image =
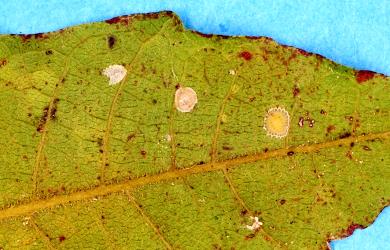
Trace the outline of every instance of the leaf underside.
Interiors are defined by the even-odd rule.
[[[390,201],[390,113],[389,78],[367,71],[357,71],[337,64],[325,58],[290,47],[280,45],[268,38],[210,36],[185,30],[177,16],[170,12],[120,17],[105,22],[82,25],[51,33],[23,36],[2,35],[0,41],[0,247],[7,249],[85,249],[308,249],[326,248],[328,240],[346,235],[351,226],[367,226]],[[267,109],[280,106],[289,112],[291,120],[288,136],[281,139],[269,137],[263,127]],[[199,101],[192,112],[180,113],[174,106],[175,91],[179,87],[190,87],[196,91]],[[102,72],[109,66],[120,64],[127,69],[127,77],[112,87]],[[250,216],[259,218],[263,225],[260,229],[252,231],[245,227],[254,223]]]

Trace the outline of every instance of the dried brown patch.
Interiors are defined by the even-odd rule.
[[[355,78],[358,83],[361,84],[371,79],[375,76],[375,72],[374,72],[367,70],[359,70],[355,72]]]

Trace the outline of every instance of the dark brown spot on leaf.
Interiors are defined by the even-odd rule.
[[[242,51],[239,55],[240,57],[247,61],[251,60],[252,58],[252,54],[248,51]]]
[[[5,59],[0,59],[0,67],[1,67],[5,66],[8,62],[7,59],[3,58]]]
[[[314,119],[310,119],[309,122],[309,127],[313,128],[312,127],[314,126],[315,120]]]
[[[293,96],[295,97],[299,95],[300,91],[300,89],[296,86],[294,86],[293,91]]]
[[[118,23],[128,25],[130,17],[128,16],[118,16],[120,17],[115,17],[111,19],[105,21],[106,23],[111,24],[120,24]]]
[[[205,38],[209,38],[213,37],[213,34],[207,34],[196,31],[193,31],[191,32]]]
[[[364,229],[365,227],[359,224],[352,224],[346,229],[348,230],[343,230],[342,235],[343,233],[343,237],[347,237],[352,235],[356,229]]]
[[[250,240],[255,237],[255,234],[251,233],[253,234],[250,234],[246,236],[245,235],[245,240]]]
[[[294,151],[290,151],[286,154],[289,156],[293,156],[295,154]]]
[[[371,148],[365,145],[363,146],[363,150],[367,151],[371,151]]]
[[[58,237],[60,238],[58,238],[60,242],[64,242],[62,241],[66,240],[66,237],[62,235],[60,236]]]
[[[299,122],[298,123],[299,127],[303,127],[304,125],[304,118],[303,117],[299,117]]]
[[[223,150],[233,150],[233,147],[232,146],[224,145],[222,147]]]
[[[286,202],[286,200],[284,199],[282,199],[278,202],[282,205],[284,205]]]
[[[297,49],[297,52],[302,55],[307,56],[309,56],[313,54],[311,53],[301,49]]]
[[[375,72],[374,72],[367,70],[359,70],[355,72],[355,76],[356,80],[359,84],[361,84],[371,79],[375,76]]]
[[[136,133],[130,133],[127,137],[127,142],[128,142],[134,139],[136,135],[134,134]]]
[[[350,150],[348,150],[346,154],[346,157],[350,159],[351,160],[353,160],[352,151]]]
[[[42,131],[43,133],[43,130],[48,118],[49,108],[49,106],[46,106],[43,111],[43,113],[40,119],[37,127],[37,131],[41,133]]]
[[[45,54],[48,55],[52,55],[53,54],[52,50],[48,49],[50,50],[46,50]]]
[[[249,212],[245,209],[240,212],[241,216],[244,216]]]
[[[116,42],[116,38],[113,36],[109,36],[107,39],[107,43],[109,48],[112,49],[114,46]]]
[[[333,125],[329,125],[327,128],[327,132],[329,133],[335,130],[337,128]]]
[[[351,136],[351,133],[350,132],[346,132],[342,134],[338,137],[341,139],[347,138]]]

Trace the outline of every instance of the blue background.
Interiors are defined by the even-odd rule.
[[[268,36],[283,44],[291,45],[312,52],[320,54],[339,63],[359,69],[366,69],[390,75],[390,0],[295,0],[173,0],[169,1],[153,0],[39,0],[0,0],[0,33],[6,34],[10,33],[25,34],[52,31],[69,26],[88,22],[105,20],[115,16],[135,13],[152,12],[163,10],[172,10],[180,16],[186,27],[205,33],[211,33],[229,35],[241,35]],[[332,243],[332,249],[390,249],[390,208],[386,208],[374,224],[365,230],[357,230],[352,237]]]

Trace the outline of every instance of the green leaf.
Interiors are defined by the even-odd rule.
[[[183,249],[311,249],[326,248],[327,240],[348,234],[348,228],[370,224],[383,207],[390,204],[390,112],[389,79],[373,72],[355,70],[339,65],[320,56],[278,44],[269,38],[231,37],[204,35],[184,29],[177,16],[169,12],[116,18],[106,22],[83,25],[52,33],[27,36],[0,36],[0,230],[0,246],[4,249],[162,249],[166,248]],[[291,120],[287,137],[271,138],[263,128],[267,111],[274,107],[285,108]],[[175,106],[176,88],[191,87],[196,93],[198,101],[191,112],[179,112]],[[108,79],[105,70],[111,65],[123,65],[128,73],[117,85]],[[259,228],[251,217],[257,217],[263,225]]]

